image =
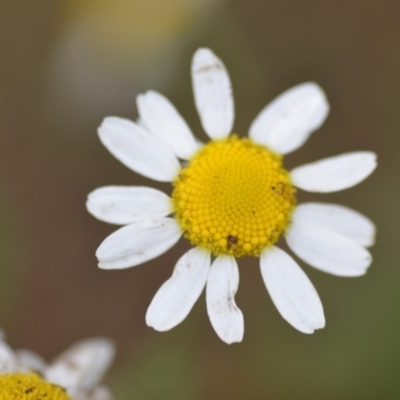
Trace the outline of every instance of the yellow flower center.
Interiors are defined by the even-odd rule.
[[[44,380],[34,373],[15,373],[9,374],[0,375],[0,400],[71,400],[63,388],[52,384],[49,382]]]
[[[199,150],[187,166],[181,170],[179,177],[175,180],[172,198],[176,218],[185,232],[185,236],[193,245],[210,249],[214,255],[228,254],[238,257],[246,255],[258,256],[264,248],[275,243],[288,225],[291,213],[296,203],[295,190],[291,184],[288,172],[282,168],[282,157],[274,153],[264,146],[258,145],[249,139],[243,139],[233,136],[220,141],[212,141]]]

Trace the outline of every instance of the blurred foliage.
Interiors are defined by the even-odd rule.
[[[89,36],[92,50],[102,62],[107,63],[113,68],[118,63],[127,67],[136,63],[143,63],[149,58],[153,58],[159,52],[164,52],[167,45],[181,40],[199,24],[210,10],[214,9],[218,1],[202,0],[170,0],[166,2],[158,0],[75,0],[65,2],[65,24],[75,30],[77,25],[82,26]]]
[[[113,381],[113,388],[118,398],[129,398],[155,400],[159,399],[172,400],[200,399],[201,387],[201,378],[198,373],[196,365],[196,344],[186,340],[185,336],[180,335],[161,338],[158,334],[149,339],[144,340],[132,356],[125,356],[125,361],[120,366],[120,371]]]
[[[27,259],[25,258],[26,246],[25,239],[22,234],[21,229],[22,221],[15,208],[7,200],[7,195],[4,191],[0,191],[0,253],[1,257],[0,280],[0,314],[2,317],[1,326],[13,319],[13,304],[18,298],[18,293],[23,284],[23,275],[22,265],[27,265]]]

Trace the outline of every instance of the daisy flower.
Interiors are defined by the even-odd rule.
[[[301,147],[313,132],[321,126],[328,114],[329,106],[323,90],[316,83],[304,83],[286,91],[263,109],[251,124],[248,139],[231,134],[234,121],[234,103],[229,75],[222,61],[209,49],[201,48],[194,54],[191,70],[195,104],[204,130],[211,140],[206,145],[199,142],[177,110],[162,94],[150,91],[137,97],[139,118],[137,122],[115,117],[105,118],[98,131],[101,141],[112,154],[131,170],[153,180],[172,183],[172,193],[170,197],[155,188],[110,186],[96,189],[88,196],[87,209],[92,215],[103,221],[124,226],[105,239],[96,252],[100,269],[118,269],[136,266],[159,256],[176,244],[182,235],[194,246],[178,260],[171,277],[160,288],[149,306],[146,317],[147,324],[160,332],[169,330],[181,322],[188,314],[205,287],[208,316],[218,336],[227,343],[241,342],[244,331],[243,314],[234,301],[240,278],[236,259],[245,256],[259,257],[261,274],[273,302],[284,319],[301,332],[310,333],[325,326],[323,307],[315,288],[294,259],[286,252],[274,245],[284,235],[291,250],[301,259],[317,269],[339,276],[362,276],[372,261],[367,247],[373,244],[375,227],[370,220],[354,210],[336,204],[310,203],[296,205],[296,189],[312,192],[333,192],[349,188],[363,181],[376,168],[376,154],[366,151],[347,153],[317,161],[287,171],[282,164],[283,156]]]
[[[115,353],[115,345],[107,338],[95,338],[84,340],[74,344],[48,365],[44,361],[40,356],[28,350],[19,350],[13,351],[5,341],[3,334],[0,340],[0,400],[39,400],[43,399],[60,400],[114,400],[113,396],[107,387],[99,383],[112,361]]]

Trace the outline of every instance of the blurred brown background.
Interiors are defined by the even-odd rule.
[[[74,340],[93,335],[108,335],[118,343],[118,359],[107,379],[121,399],[179,399],[364,400],[400,398],[399,369],[400,305],[399,189],[400,157],[400,0],[170,0],[57,0],[0,0],[0,324],[7,332],[12,346],[29,348],[51,358]],[[208,320],[203,296],[183,323],[169,333],[158,333],[145,326],[145,311],[159,285],[171,274],[173,265],[187,246],[183,241],[165,256],[135,268],[119,271],[99,271],[94,254],[99,243],[116,228],[96,220],[87,213],[84,205],[87,194],[96,187],[113,184],[154,184],[126,169],[101,146],[95,130],[106,115],[136,118],[135,95],[150,88],[163,92],[174,102],[199,137],[204,138],[193,104],[189,70],[191,56],[198,46],[211,47],[225,62],[234,85],[236,112],[235,130],[243,136],[260,108],[284,90],[302,81],[315,80],[325,89],[331,104],[331,113],[325,125],[300,150],[286,157],[286,166],[290,167],[331,155],[354,150],[373,150],[379,154],[379,169],[357,188],[331,195],[300,195],[300,201],[309,199],[346,204],[370,216],[378,226],[378,243],[372,250],[374,262],[366,277],[355,279],[336,278],[303,266],[322,298],[327,320],[326,328],[309,337],[294,330],[277,314],[261,280],[256,260],[246,258],[239,261],[241,278],[237,301],[245,316],[246,330],[243,344],[228,346],[217,338]],[[168,193],[169,185],[157,185]]]

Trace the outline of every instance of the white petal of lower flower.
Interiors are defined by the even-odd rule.
[[[324,159],[298,167],[291,171],[291,177],[295,186],[301,189],[311,192],[321,192],[325,193],[338,191],[349,188],[356,185],[365,179],[373,172],[377,165],[376,154],[372,152],[364,151],[360,151],[336,156]]]
[[[222,61],[210,50],[206,48],[201,48],[194,54],[192,62],[192,82],[196,107],[200,117],[203,128],[211,139],[221,139],[228,136],[232,130],[234,119],[234,103],[230,78],[226,69]]]
[[[180,258],[175,267],[172,275],[160,288],[153,299],[147,311],[146,318],[146,324],[159,331],[166,331],[174,327],[184,320],[191,310],[204,288],[207,278],[211,263],[209,251],[198,248],[193,248],[186,253]]]
[[[16,357],[14,353],[10,347],[4,342],[0,341],[0,374],[10,373],[15,372],[15,371],[17,367],[17,362]]]
[[[178,157],[182,159],[189,159],[197,151],[198,147],[194,136],[186,122],[178,112],[172,103],[165,97],[159,93],[153,91],[150,91],[137,97],[137,102],[141,123],[160,140],[166,144],[174,153]]]
[[[115,346],[113,342],[105,338],[93,338],[76,343],[64,352],[52,363],[48,367],[45,373],[45,378],[51,382],[64,388],[71,394],[77,393],[81,390],[92,390],[101,379],[113,360],[115,353]]]
[[[286,239],[289,246],[297,256],[312,266],[323,271],[334,275],[350,277],[360,276],[364,274],[372,261],[371,255],[364,247],[349,239],[332,231],[320,227],[320,226],[300,220],[298,221],[294,220],[291,227],[286,231]]]
[[[45,361],[38,355],[32,351],[23,349],[20,349],[15,352],[17,361],[17,369],[22,372],[33,371],[43,373],[46,367]]]
[[[231,256],[218,256],[212,265],[209,274],[206,291],[207,310],[212,325],[217,334],[222,340],[228,344],[242,341],[244,333],[244,321],[242,312],[236,305],[234,297],[237,291],[239,280],[239,273],[237,264],[235,258]]]
[[[114,224],[119,224],[124,225],[144,220],[150,218],[159,218],[167,216],[172,212],[171,199],[164,193],[156,189],[148,187],[107,186],[97,189],[89,194],[86,205],[87,209],[93,216],[102,221]]]
[[[274,304],[284,319],[295,328],[304,333],[311,334],[317,329],[322,329],[325,325],[324,311],[319,297],[313,285],[306,275],[294,260],[287,253],[280,249],[274,246],[267,249],[261,254],[260,265],[262,276],[265,284]]]
[[[95,253],[99,262],[99,267],[103,269],[122,269],[138,265],[155,258],[164,253],[177,243],[182,233],[180,226],[174,219],[169,218],[156,219],[143,221],[125,226],[113,233],[104,240]]]
[[[136,172],[142,175],[157,181],[170,182],[178,175],[180,167],[178,160],[170,149],[164,144],[140,126],[131,121],[125,119],[114,117],[107,117],[103,122],[98,131],[100,139],[104,146],[120,161],[126,166]]]
[[[293,214],[292,219],[297,221],[301,219],[305,223],[311,223],[322,227],[337,233],[347,238],[352,240],[365,247],[373,246],[375,239],[375,225],[370,219],[357,211],[341,205],[311,202],[298,205]]]
[[[274,151],[281,154],[287,154],[301,147],[313,132],[319,128],[325,120],[329,111],[329,106],[324,92],[316,83],[307,82],[296,86],[286,91],[275,99],[262,110],[251,125],[249,135],[254,141],[270,148]]]

